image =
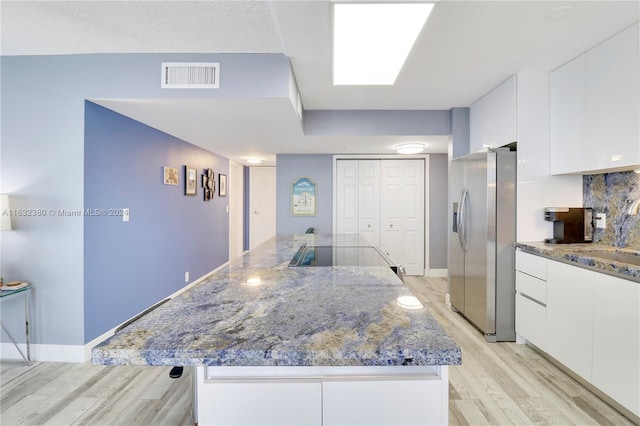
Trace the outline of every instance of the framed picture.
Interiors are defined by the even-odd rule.
[[[197,194],[197,172],[196,168],[190,167],[185,165],[185,195],[190,195],[192,196]]]
[[[167,185],[178,185],[178,169],[176,168],[166,166],[162,169],[164,169],[164,184]]]
[[[298,178],[297,180],[292,183],[291,194],[291,207],[293,216],[316,216],[317,184],[308,177],[303,176]]]
[[[204,201],[209,201],[214,197],[215,189],[215,175],[212,169],[204,169],[202,177],[202,185],[204,189]]]
[[[227,194],[227,175],[223,174],[219,174],[218,176],[219,180],[219,191],[218,195],[222,197],[226,196]]]

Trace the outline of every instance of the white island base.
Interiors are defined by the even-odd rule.
[[[356,367],[214,367],[198,366],[194,375],[194,420],[199,426],[212,425],[341,425],[448,425],[448,366]]]

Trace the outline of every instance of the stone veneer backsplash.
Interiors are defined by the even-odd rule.
[[[590,175],[584,175],[583,180],[583,199],[584,207],[592,207],[594,215],[604,212],[606,216],[606,229],[595,229],[593,242],[619,247],[631,248],[640,250],[640,215],[630,215],[626,213],[631,203],[640,197],[640,174],[631,171]]]

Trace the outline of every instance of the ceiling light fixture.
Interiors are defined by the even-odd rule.
[[[245,160],[250,164],[260,164],[262,161],[262,159],[257,157],[246,157]]]
[[[333,42],[333,85],[393,85],[434,5],[430,3],[396,3],[392,4],[378,3],[335,3],[333,10],[334,27]]]
[[[416,154],[424,151],[425,147],[425,145],[420,143],[404,143],[406,144],[401,144],[396,146],[396,152],[399,154]]]

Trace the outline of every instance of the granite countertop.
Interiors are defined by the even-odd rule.
[[[625,248],[620,248],[608,245],[587,243],[575,244],[549,244],[542,242],[517,242],[514,246],[522,251],[538,255],[566,263],[634,281],[640,282],[640,250]],[[621,254],[620,258],[616,260],[611,258],[614,254]]]
[[[357,236],[343,236],[304,234],[276,236],[121,330],[92,349],[92,363],[98,365],[140,365],[171,366],[175,365],[244,366],[376,366],[411,365],[461,365],[461,350],[426,309],[408,310],[398,306],[396,298],[413,294],[389,268],[376,266],[288,267],[289,261],[302,243],[318,245],[353,246],[369,245]],[[247,279],[260,276],[260,285],[247,285]]]

